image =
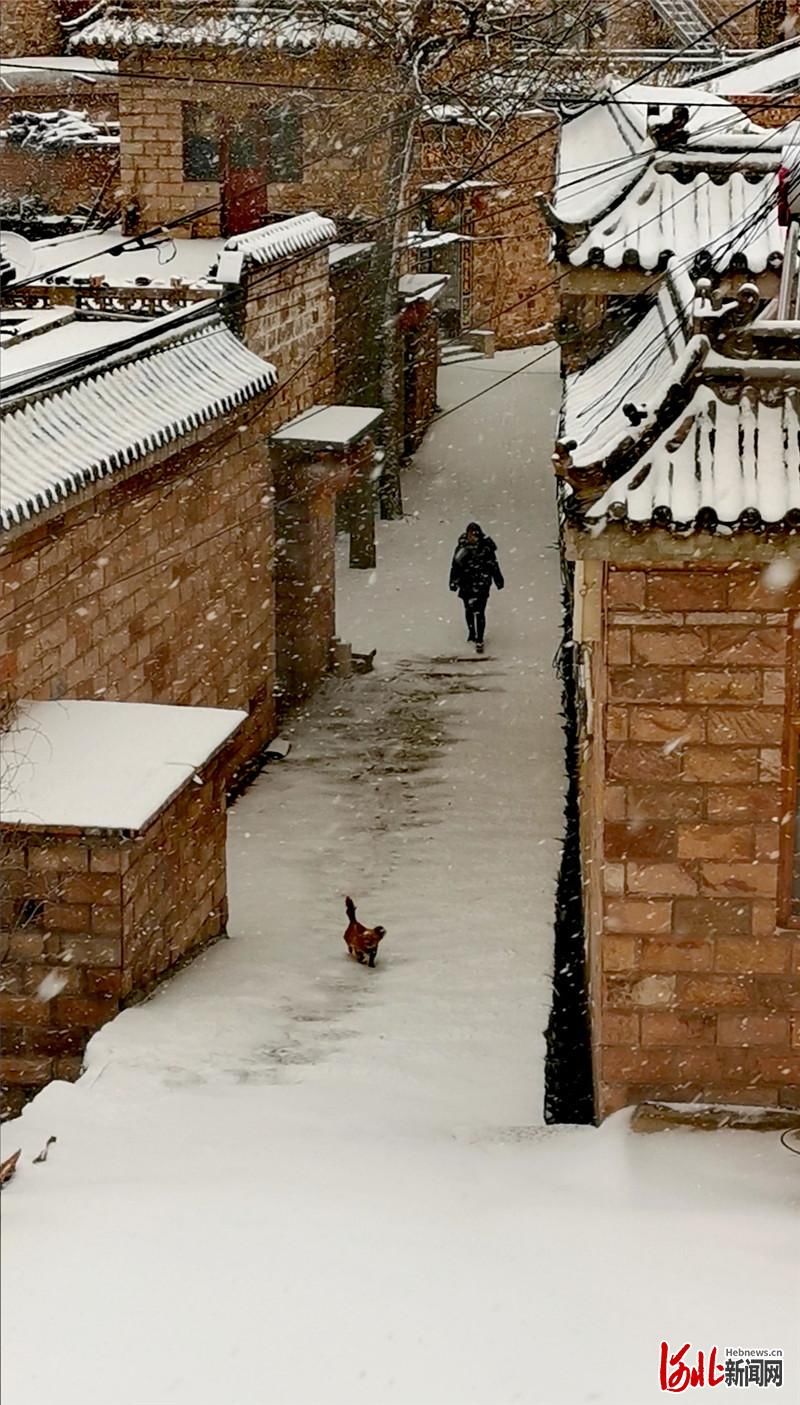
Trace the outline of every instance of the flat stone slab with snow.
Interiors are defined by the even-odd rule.
[[[285,735],[292,753],[266,771],[230,812],[231,941],[218,944],[146,1003],[122,1014],[91,1041],[86,1075],[75,1085],[51,1084],[6,1131],[7,1150],[24,1149],[19,1169],[4,1195],[4,1384],[11,1405],[219,1405],[584,1405],[644,1405],[664,1398],[658,1384],[659,1343],[784,1348],[787,1385],[796,1388],[800,1245],[797,1164],[769,1133],[631,1135],[624,1112],[597,1130],[542,1126],[544,1038],[550,992],[553,894],[562,823],[562,742],[553,658],[559,635],[559,570],[549,454],[558,389],[556,357],[532,351],[450,364],[440,387],[444,409],[495,388],[438,422],[405,480],[407,519],[380,526],[377,572],[341,572],[338,634],[360,653],[378,649],[373,673],[330,683]],[[455,537],[474,517],[496,538],[508,587],[490,602],[486,657],[466,653],[459,603],[446,586]],[[363,921],[388,928],[374,971],[348,960],[342,937],[348,891]],[[55,1134],[46,1165],[30,1163]]]

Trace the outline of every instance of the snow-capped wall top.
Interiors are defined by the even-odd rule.
[[[119,145],[119,122],[98,122],[90,118],[87,112],[73,109],[60,109],[56,111],[36,112],[23,110],[9,114],[7,129],[4,134],[9,143],[36,150],[66,148],[81,145]]]
[[[128,335],[122,348],[102,352],[77,368],[63,368],[48,387],[38,378],[14,385],[2,418],[3,470],[0,479],[0,527],[8,529],[79,490],[83,486],[173,442],[243,404],[276,383],[276,369],[247,349],[229,330],[219,314],[210,313],[186,322],[186,313],[157,320],[135,338]]]
[[[226,243],[223,251],[242,253],[245,261],[263,265],[280,260],[302,250],[310,250],[318,246],[331,243],[336,237],[336,227],[333,221],[314,212],[308,212],[232,237]]]
[[[71,36],[70,47],[82,49],[113,49],[117,47],[177,48],[234,47],[241,49],[277,48],[293,52],[305,52],[324,46],[351,48],[359,46],[364,42],[361,34],[349,25],[335,22],[306,21],[292,16],[233,10],[226,15],[215,17],[198,17],[198,6],[188,6],[185,18],[181,19],[177,7],[175,19],[153,20],[135,17],[114,6]]]
[[[103,829],[139,832],[185,787],[247,718],[241,710],[121,702],[64,700],[57,702],[21,702],[9,729],[0,734],[0,813],[4,822],[51,828]]]

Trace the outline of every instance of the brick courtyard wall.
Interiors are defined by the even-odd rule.
[[[364,286],[370,272],[369,256],[344,264],[332,264],[330,271],[330,284],[334,296],[335,320],[334,353],[335,399],[338,404],[369,404],[372,385],[375,379],[368,354],[369,321],[364,296]]]
[[[2,166],[2,192],[5,197],[19,198],[30,195],[38,196],[52,213],[72,213],[80,202],[91,206],[103,189],[118,183],[119,151],[114,145],[82,146],[69,149],[38,152],[0,141],[0,162]]]
[[[553,286],[554,270],[549,262],[551,237],[535,197],[538,192],[551,193],[554,181],[558,131],[552,114],[543,113],[514,119],[494,144],[486,177],[498,183],[497,188],[470,192],[462,232],[474,236],[476,241],[463,247],[467,271],[470,327],[495,330],[498,347],[515,347],[548,338],[557,313],[557,288]],[[460,179],[466,171],[485,162],[481,137],[475,128],[426,125],[412,198],[426,182]]]
[[[404,439],[406,453],[417,451],[434,414],[436,405],[439,352],[439,324],[435,311],[422,304],[425,310],[420,321],[404,333],[404,380],[405,394],[404,417]]]
[[[127,838],[112,834],[0,828],[0,872],[4,894],[0,903],[0,1079],[4,1114],[17,1112],[27,1098],[53,1078],[76,1079],[88,1039],[125,1004],[142,997],[171,968],[225,931],[227,919],[225,852],[226,823],[224,789],[227,762],[217,760],[203,774],[203,785],[188,784],[141,835]],[[53,994],[41,982],[59,978]]]
[[[276,426],[315,404],[331,403],[334,395],[334,332],[335,302],[330,287],[328,248],[323,248],[274,268],[255,266],[245,278],[242,291],[245,302],[245,313],[241,331],[242,338],[250,349],[275,365],[279,373],[279,384],[271,402],[271,416]]]
[[[279,712],[309,694],[329,667],[331,646],[335,633],[335,548],[337,495],[359,487],[368,477],[374,465],[374,444],[367,436],[345,454],[316,462],[312,454],[278,450],[274,457],[277,543],[275,573],[278,652],[277,668]]]
[[[63,49],[63,34],[59,20],[59,7],[55,0],[4,0],[0,10],[0,54],[6,58],[52,55],[62,54]]]
[[[233,421],[212,438],[146,471],[102,480],[95,495],[83,493],[59,514],[46,514],[16,535],[10,532],[0,554],[4,624],[0,654],[0,681],[14,696],[37,699],[78,698],[218,706],[248,710],[251,715],[240,736],[241,758],[251,755],[270,737],[274,719],[275,646],[273,576],[274,529],[269,458],[264,442],[269,428],[264,416],[248,426]]]
[[[126,194],[138,198],[144,226],[174,218],[197,206],[220,201],[220,182],[187,180],[183,171],[182,102],[207,103],[226,121],[235,120],[249,105],[275,107],[277,89],[269,84],[281,84],[280,96],[290,97],[303,116],[303,175],[301,181],[268,183],[266,204],[273,214],[291,214],[313,209],[332,215],[355,214],[367,219],[384,211],[383,178],[386,163],[389,105],[384,78],[370,57],[331,52],[290,60],[264,50],[257,58],[240,52],[184,58],[153,53],[121,56],[119,101],[123,151],[121,181]],[[215,236],[221,232],[220,211],[216,210],[196,222],[195,234]],[[326,87],[325,102],[315,101],[314,88]],[[298,83],[298,94],[286,93],[285,84]],[[153,81],[153,75],[163,75],[163,83]],[[369,103],[364,101],[364,88],[370,91]],[[219,81],[230,77],[230,87]]]
[[[780,892],[781,845],[792,840],[780,823],[794,824],[795,802],[787,788],[787,663],[800,601],[797,587],[777,597],[761,584],[762,565],[603,565],[585,562],[600,607],[592,650],[594,736],[586,752],[582,780],[582,817],[596,1085],[601,1116],[645,1098],[800,1106],[800,931],[787,925]]]

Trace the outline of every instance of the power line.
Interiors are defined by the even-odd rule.
[[[124,240],[112,249],[104,251],[106,255],[116,252],[123,253],[130,244],[142,248],[142,240],[155,237],[160,233],[197,220],[221,208],[223,201],[219,200],[208,205],[196,208],[192,211]],[[451,185],[450,194],[469,180],[526,149],[560,127],[562,122],[557,121],[479,167],[473,166]],[[383,226],[391,219],[396,220],[420,207],[422,201],[418,199],[405,206],[400,206],[392,215],[380,217],[367,223],[366,228]],[[757,5],[760,0],[747,0],[746,4],[729,17],[713,26],[699,38],[704,39]],[[620,88],[617,92],[623,92],[672,62],[671,58],[655,65]],[[604,96],[586,104],[582,110],[566,118],[565,123],[576,119],[595,107],[606,105],[610,99]],[[52,277],[94,257],[88,255],[81,259],[74,260],[48,272],[47,276]],[[19,281],[14,287],[25,286],[40,280],[42,275],[38,274]],[[574,22],[573,29],[583,22],[582,18]],[[260,189],[260,183],[252,188]],[[587,11],[591,1],[587,0]]]
[[[224,197],[217,201],[201,207],[135,235],[124,239],[118,244],[102,252],[107,256],[144,248],[144,240],[197,220],[220,209],[224,201]],[[38,273],[18,281],[13,286],[18,288],[40,282],[43,277],[51,278],[83,263],[92,261],[98,255],[92,254],[73,260],[49,270],[46,274]],[[393,216],[380,217],[368,222],[361,232],[373,227],[380,228],[393,218],[396,222],[401,216],[421,207],[422,201],[418,199],[405,207],[400,206]],[[457,186],[480,172],[480,168],[472,167],[456,182]],[[520,144],[509,153],[504,153],[502,159],[529,145],[530,140]],[[259,181],[251,188],[253,192],[261,189],[263,182]],[[375,130],[380,133],[387,130],[387,124],[383,123]],[[560,124],[556,122],[544,132],[556,130]],[[326,154],[314,160],[326,160]],[[332,243],[339,242],[337,237],[327,242]],[[572,28],[582,21],[576,20]],[[592,1],[587,0],[587,10]]]

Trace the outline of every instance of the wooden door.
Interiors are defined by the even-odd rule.
[[[223,233],[229,236],[250,231],[265,223],[268,211],[269,130],[263,109],[252,107],[240,116],[231,119],[223,135],[222,149],[223,181]]]

